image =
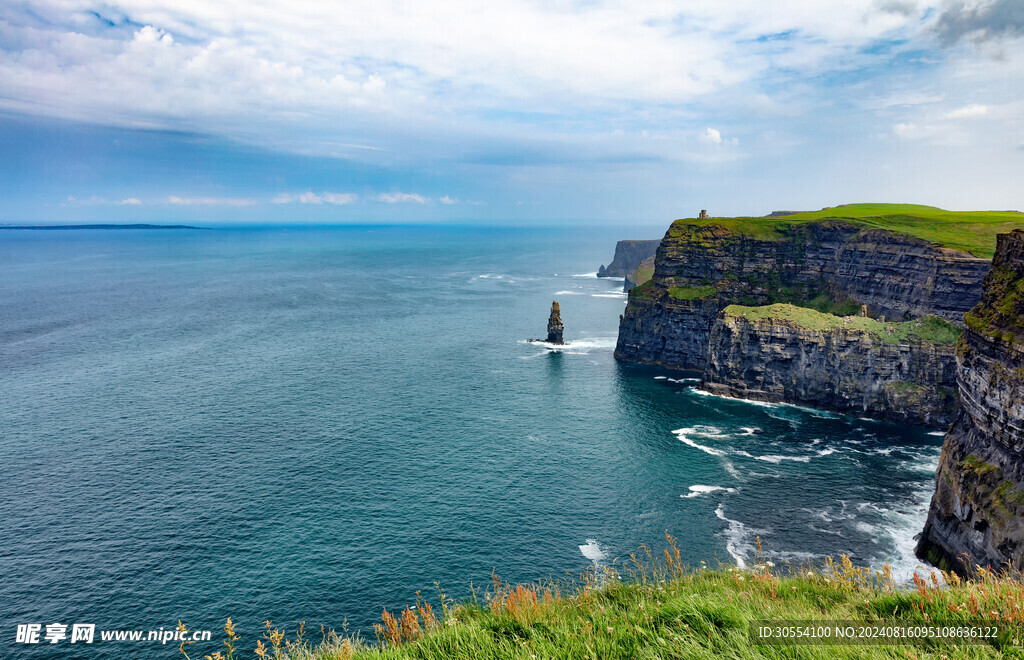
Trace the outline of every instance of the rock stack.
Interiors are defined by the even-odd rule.
[[[558,301],[553,301],[547,327],[547,336],[546,340],[548,343],[561,345],[564,344],[563,334],[564,328],[560,315],[560,309]]]

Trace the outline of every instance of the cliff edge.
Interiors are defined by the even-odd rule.
[[[972,565],[990,566],[995,569],[1012,565],[1019,571],[1024,564],[1024,231],[1018,230],[999,236],[991,270],[985,278],[981,302],[965,316],[967,329],[957,348],[958,376],[962,408],[945,439],[936,476],[936,491],[916,551],[918,556],[944,568],[965,572],[962,557],[969,556]]]
[[[620,359],[675,368],[705,369],[711,328],[723,308],[733,304],[752,306],[787,303],[840,315],[850,315],[866,306],[869,316],[899,321],[934,315],[958,324],[981,297],[981,283],[990,263],[985,259],[908,234],[868,225],[858,218],[817,218],[811,220],[780,218],[721,218],[676,220],[657,249],[652,280],[633,289],[620,323],[616,354]]]
[[[635,273],[644,261],[653,257],[661,241],[655,238],[654,240],[623,240],[617,242],[612,262],[607,266],[601,265],[597,272],[597,277],[621,277],[627,279],[624,286],[624,291],[627,291],[638,283],[635,279]]]
[[[948,427],[957,412],[955,344],[962,331],[956,326],[935,316],[901,323],[883,323],[871,318],[854,316],[840,317],[786,304],[761,307],[728,306],[711,329],[708,365],[699,388],[714,394],[771,402],[787,402],[859,416],[920,425]]]

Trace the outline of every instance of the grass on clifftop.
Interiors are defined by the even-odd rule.
[[[226,650],[213,658],[303,660],[491,659],[496,660],[725,658],[741,659],[924,658],[1024,658],[1021,633],[1024,628],[1024,584],[980,569],[971,582],[947,573],[915,573],[913,586],[896,584],[888,567],[878,572],[856,567],[845,556],[838,562],[780,570],[763,560],[748,569],[725,566],[692,570],[682,565],[673,542],[660,558],[647,551],[618,568],[591,572],[580,581],[569,584],[510,585],[494,578],[492,587],[469,602],[455,604],[441,593],[437,608],[421,600],[400,612],[384,612],[373,644],[361,638],[342,638],[328,631],[316,642],[291,639],[268,622],[261,638],[244,639],[228,622]],[[939,641],[882,645],[770,645],[756,642],[750,635],[751,625],[763,621],[858,621],[886,625],[961,625],[981,621],[1001,622],[998,637],[971,646]]]
[[[767,319],[788,321],[803,329],[820,331],[838,329],[858,330],[868,333],[884,342],[891,343],[918,340],[937,345],[954,344],[962,333],[961,328],[941,318],[934,316],[926,316],[915,320],[895,323],[883,322],[871,318],[858,316],[837,316],[820,312],[815,310],[784,303],[779,303],[771,305],[754,307],[731,305],[725,308],[725,312],[728,316],[739,317],[752,321]]]
[[[884,229],[924,239],[936,245],[961,250],[983,258],[992,258],[996,244],[996,235],[1024,227],[1024,214],[1013,211],[979,211],[955,212],[929,206],[905,204],[849,204],[815,211],[775,217],[753,217],[686,219],[675,221],[687,225],[719,225],[738,233],[764,240],[781,240],[786,229],[796,225],[819,220],[833,220],[849,222],[870,229]]]

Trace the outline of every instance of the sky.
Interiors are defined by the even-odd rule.
[[[958,210],[1024,208],[1024,0],[625,0],[451,1],[174,0],[3,0],[0,11],[0,223],[139,222],[436,222],[656,224],[707,210],[713,215],[763,215],[776,210],[808,210],[851,202],[910,202]]]

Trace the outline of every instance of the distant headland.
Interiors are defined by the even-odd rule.
[[[194,226],[184,225],[136,224],[87,224],[65,225],[4,225],[0,224],[0,230],[115,230],[148,229],[179,229],[198,230],[203,228]]]

